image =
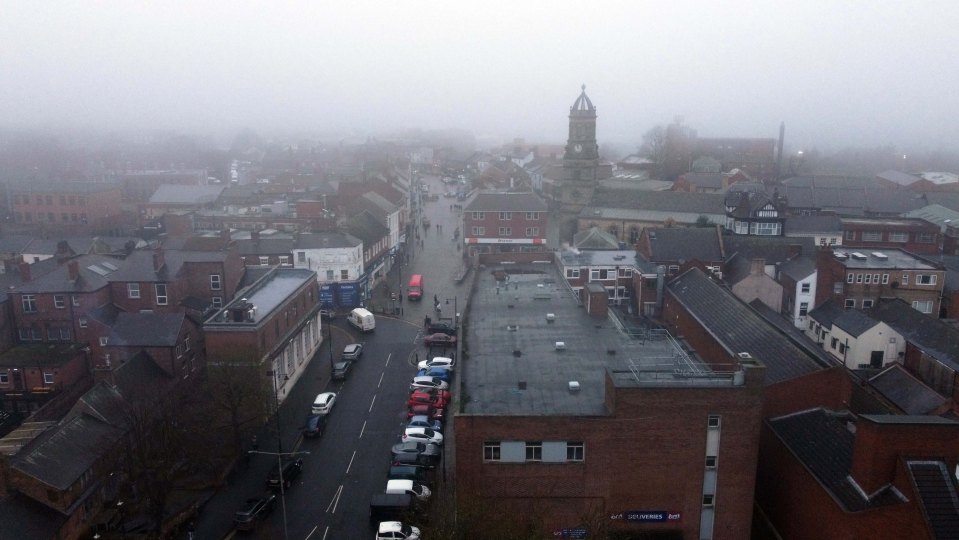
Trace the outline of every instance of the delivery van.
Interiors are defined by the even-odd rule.
[[[419,274],[414,274],[410,279],[408,286],[408,300],[421,300],[423,293],[423,276]]]
[[[371,312],[363,308],[356,308],[351,311],[347,317],[348,322],[358,329],[363,332],[372,332],[375,328],[375,318]]]

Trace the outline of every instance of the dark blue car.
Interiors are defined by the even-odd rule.
[[[435,367],[434,368],[426,369],[419,370],[416,375],[417,377],[422,376],[435,377],[439,378],[444,381],[449,382],[451,374],[449,370],[443,368]]]

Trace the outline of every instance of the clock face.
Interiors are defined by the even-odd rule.
[[[573,147],[574,152],[579,153],[581,152],[583,148],[581,144],[575,144]]]

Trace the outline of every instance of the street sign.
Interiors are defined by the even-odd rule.
[[[557,530],[553,532],[553,537],[558,538],[580,540],[587,538],[587,528],[562,528],[564,529]]]
[[[637,522],[654,523],[676,521],[681,521],[681,512],[655,511],[626,511],[616,514],[612,514],[610,517],[611,520],[621,520],[631,522]]]

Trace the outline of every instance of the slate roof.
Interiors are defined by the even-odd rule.
[[[222,185],[187,185],[161,184],[151,196],[149,200],[149,204],[205,205],[215,202],[223,192],[226,186]]]
[[[855,309],[842,310],[844,311],[834,319],[833,324],[848,333],[854,337],[858,337],[868,330],[874,327],[879,323],[862,311]]]
[[[779,269],[780,273],[788,276],[797,282],[805,279],[817,271],[815,260],[811,257],[801,255],[782,263]]]
[[[327,232],[322,233],[308,234],[301,234],[292,249],[312,249],[335,248],[347,248],[359,246],[363,243],[360,239],[347,233]]]
[[[372,247],[383,238],[389,235],[389,230],[381,221],[368,211],[363,211],[349,219],[347,223],[347,227],[350,234],[358,238],[363,242],[365,247]]]
[[[784,223],[784,235],[806,233],[835,234],[841,232],[841,217],[834,215],[812,215],[810,216],[801,215],[797,216],[788,216]]]
[[[97,254],[124,253],[127,242],[134,242],[134,245],[141,246],[145,245],[144,241],[136,237],[75,237],[71,238],[51,239],[33,238],[23,251],[29,253],[56,255],[60,241],[65,241],[74,254]]]
[[[689,172],[684,175],[686,182],[691,186],[710,189],[722,189],[724,177],[721,172],[711,173],[705,173]]]
[[[773,197],[766,193],[757,189],[732,189],[740,186],[748,188],[749,184],[742,183],[732,186],[728,192],[724,200],[724,205],[733,208],[731,214],[735,217],[746,218],[755,217],[757,212],[767,205],[771,204],[776,207],[776,202]],[[767,219],[782,219],[781,215],[779,218],[764,218]]]
[[[845,309],[841,306],[834,299],[829,299],[812,310],[808,312],[808,316],[813,319],[826,328],[831,328],[834,324],[836,319],[844,313]]]
[[[854,443],[855,437],[847,427],[847,422],[855,422],[852,413],[827,411],[819,408],[776,418],[768,419],[764,422],[806,469],[823,486],[845,511],[856,512],[904,502],[889,485],[882,489],[871,499],[866,499],[859,488],[850,479]]]
[[[929,414],[945,404],[947,400],[913,376],[901,366],[895,363],[868,380],[872,386],[897,407],[906,414],[913,415]]]
[[[5,234],[0,237],[0,254],[18,255],[23,253],[25,248],[28,246],[33,239],[33,237],[28,235],[11,235]]]
[[[947,324],[936,318],[925,315],[914,309],[902,299],[880,299],[879,303],[869,310],[869,315],[884,322],[902,335],[909,342],[954,370],[959,370],[959,331]]]
[[[145,392],[154,392],[161,391],[173,377],[158,366],[153,358],[146,351],[140,351],[113,371],[113,379],[119,392],[129,399],[135,399],[143,396]]]
[[[95,267],[108,274],[112,272],[106,264],[119,268],[123,265],[122,261],[116,258],[99,255],[82,255],[70,260],[78,263],[79,278],[74,282],[69,279],[68,264],[54,264],[48,272],[38,276],[33,271],[34,265],[31,265],[31,280],[17,286],[14,292],[18,294],[27,293],[63,293],[96,291],[108,285],[108,280],[101,274],[89,268]]]
[[[650,258],[653,262],[686,261],[697,260],[707,262],[722,261],[724,257],[720,235],[715,227],[695,228],[673,227],[675,228],[646,228],[645,231],[649,241],[649,248]]]
[[[179,333],[184,323],[184,313],[139,312],[120,312],[111,328],[108,342],[109,346],[162,347],[172,347],[176,345]]]
[[[816,358],[819,364],[823,366],[834,366],[843,365],[837,359],[828,353],[818,344],[793,324],[792,320],[775,311],[757,298],[750,302],[749,306],[755,310],[757,314],[784,334],[796,345],[807,353]]]
[[[731,356],[745,351],[766,366],[765,384],[770,385],[817,371],[822,368],[811,358],[775,328],[767,323],[754,311],[730,292],[714,282],[697,268],[692,268],[665,285],[668,293],[681,303],[686,309],[703,327]]]
[[[786,196],[789,208],[813,208],[821,210],[830,210],[840,215],[847,216],[865,215],[870,213],[898,215],[929,204],[922,193],[906,192],[896,189],[881,189],[874,178],[816,176],[800,176],[785,180],[782,194]]]
[[[292,236],[274,237],[269,237],[265,238],[261,236],[257,242],[250,239],[239,239],[234,241],[235,246],[238,254],[242,256],[273,255],[287,255],[291,254],[294,247],[294,240]]]
[[[548,208],[545,202],[536,194],[529,192],[503,193],[495,192],[484,192],[480,191],[465,207],[463,211],[499,212],[503,211],[518,212],[545,212]]]
[[[816,247],[814,239],[810,237],[753,236],[749,235],[723,235],[726,257],[738,254],[748,259],[763,258],[768,265],[782,263],[794,257],[794,246],[798,246],[801,254],[814,256]]]
[[[642,191],[627,189],[609,189],[599,188],[594,193],[593,197],[588,206],[592,208],[615,208],[701,214],[724,214],[724,195],[719,193],[692,193],[668,191]],[[584,209],[581,217],[589,217]]]
[[[619,250],[619,240],[613,235],[602,230],[597,227],[591,227],[590,229],[576,233],[573,238],[572,246],[578,249],[589,250]]]
[[[877,177],[884,180],[895,183],[901,186],[907,186],[920,179],[918,177],[910,174],[895,170],[887,170],[877,174]]]
[[[10,269],[0,275],[0,289],[11,291],[20,290],[21,286],[30,283],[23,280],[20,271],[19,264],[13,264]],[[29,264],[29,269],[31,280],[35,280],[39,277],[57,270],[60,266],[55,258],[49,258],[39,262]],[[0,298],[0,304],[9,300],[9,295],[2,295]]]
[[[927,461],[909,460],[906,464],[913,482],[914,487],[919,496],[924,516],[935,540],[954,540],[959,539],[959,499],[956,481],[943,461]]]

